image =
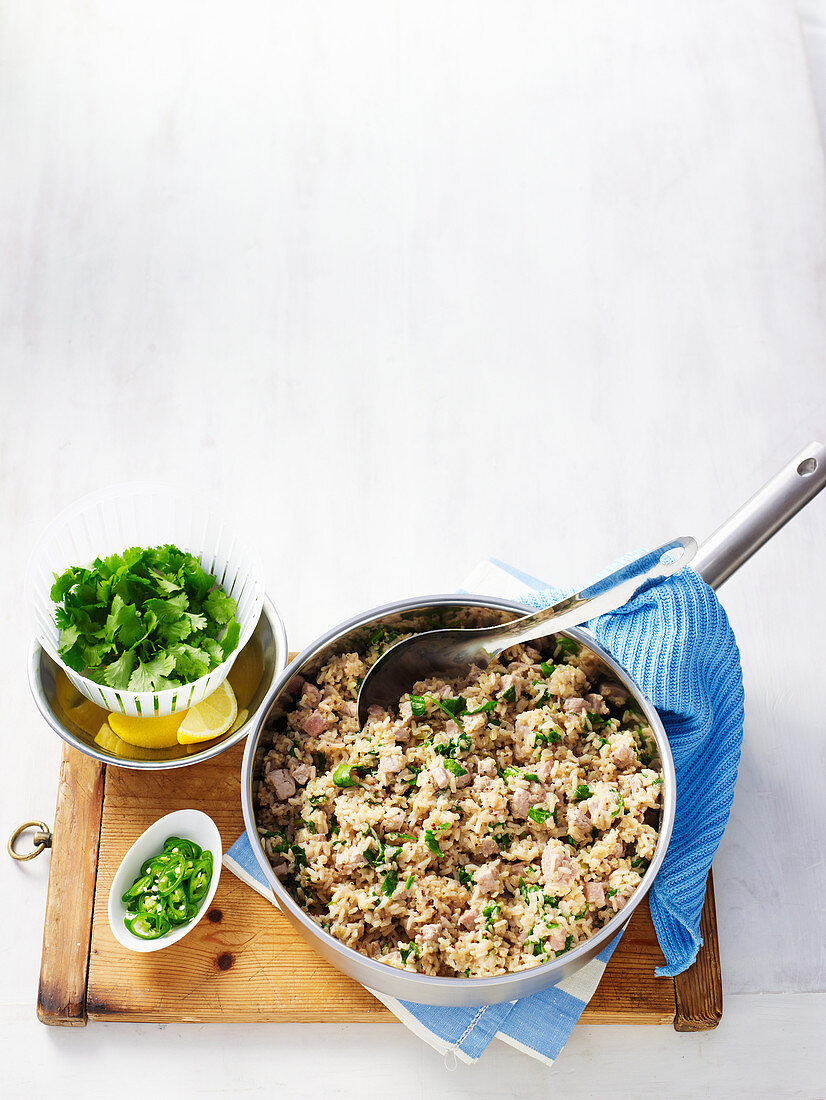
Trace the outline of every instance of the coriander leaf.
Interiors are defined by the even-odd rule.
[[[436,839],[433,831],[429,829],[425,831],[425,844],[431,853],[440,857],[443,856],[442,850]]]
[[[395,870],[391,870],[384,878],[381,887],[381,893],[387,897],[391,897],[397,888],[398,882],[398,874]]]
[[[128,650],[119,658],[106,666],[103,671],[104,682],[109,686],[115,688],[126,689],[137,660],[137,656],[134,650]]]
[[[213,620],[221,624],[229,623],[237,613],[237,606],[235,600],[219,588],[213,588],[207,595],[203,601],[203,610]]]
[[[237,648],[240,638],[240,623],[235,619],[229,623],[223,637],[218,640],[225,659]]]
[[[138,659],[136,667],[129,679],[128,688],[131,691],[141,692],[153,690],[155,681],[151,674],[147,670],[145,665]]]
[[[528,818],[536,823],[541,824],[548,820],[551,816],[551,811],[537,806],[532,806],[528,812]]]
[[[461,766],[456,760],[450,759],[445,759],[444,763],[444,767],[454,775],[458,777],[460,776],[467,775],[467,769],[461,767]]]

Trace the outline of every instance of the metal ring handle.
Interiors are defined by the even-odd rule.
[[[27,861],[37,857],[44,849],[52,847],[52,833],[48,826],[42,821],[32,820],[23,823],[12,833],[7,845],[8,854],[16,861]],[[33,828],[40,830],[34,834],[34,847],[29,853],[18,853],[15,849],[14,844],[24,832]]]

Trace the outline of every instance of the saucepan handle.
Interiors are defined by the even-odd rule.
[[[813,442],[804,448],[708,538],[701,544],[691,566],[712,588],[718,588],[769,539],[826,486],[826,446]]]

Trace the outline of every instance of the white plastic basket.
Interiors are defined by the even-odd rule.
[[[41,646],[65,671],[72,683],[85,697],[108,710],[135,716],[166,716],[199,703],[219,687],[257,625],[264,600],[260,561],[254,551],[241,543],[216,515],[189,495],[150,482],[121,485],[85,497],[63,511],[42,534],[30,556],[25,583],[26,600],[34,615],[36,635]],[[239,645],[227,659],[201,679],[179,687],[152,692],[138,692],[109,688],[82,676],[65,665],[58,654],[59,632],[55,620],[56,605],[49,594],[55,577],[72,565],[82,565],[133,546],[152,547],[169,543],[195,555],[237,603],[240,628]]]

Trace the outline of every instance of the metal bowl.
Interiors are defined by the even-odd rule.
[[[507,621],[525,613],[524,606],[500,599],[453,594],[401,601],[370,610],[337,626],[300,653],[276,681],[258,713],[256,727],[248,739],[242,764],[241,793],[246,831],[256,857],[279,906],[294,927],[329,963],[369,988],[403,1000],[442,1006],[473,1006],[508,1001],[530,995],[561,981],[590,961],[617,935],[647,894],[664,859],[674,823],[676,783],[673,760],[668,740],[657,712],[628,675],[585,629],[562,631],[598,655],[615,678],[627,688],[644,713],[657,743],[663,770],[663,799],[657,847],[644,879],[624,908],[589,940],[555,960],[536,967],[491,978],[448,978],[409,973],[378,962],[347,946],[325,931],[298,905],[274,873],[259,840],[256,823],[255,808],[262,761],[270,747],[272,724],[287,711],[290,704],[285,689],[295,674],[313,674],[334,653],[356,649],[379,625],[398,626],[398,617],[466,610],[488,620]]]
[[[118,756],[103,749],[64,712],[57,695],[56,678],[60,668],[34,638],[30,648],[28,662],[28,680],[38,710],[48,724],[60,737],[74,748],[107,764],[142,770],[158,770],[188,766],[214,757],[243,740],[256,725],[263,704],[269,697],[288,660],[287,636],[281,619],[273,603],[265,595],[259,621],[249,641],[239,655],[237,663],[242,661],[244,653],[254,653],[257,662],[260,653],[261,676],[246,708],[250,712],[247,720],[235,731],[192,752],[184,745],[171,756],[171,750],[163,750],[155,757],[136,759]],[[101,720],[105,720],[106,712],[101,709]]]

